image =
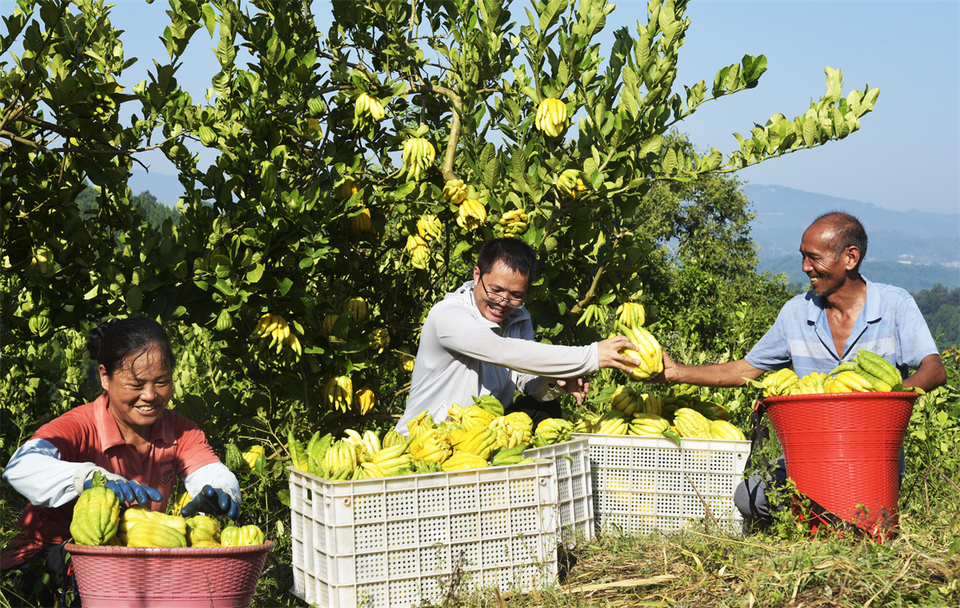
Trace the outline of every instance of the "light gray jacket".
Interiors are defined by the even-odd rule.
[[[503,327],[483,317],[476,305],[473,294],[474,282],[468,281],[456,291],[445,295],[444,299],[432,307],[423,326],[406,408],[396,428],[401,434],[408,435],[407,423],[426,410],[437,423],[445,419],[449,408],[455,403],[465,407],[473,405],[473,397],[489,394],[497,398],[505,407],[513,402],[516,389],[541,401],[555,399],[562,392],[550,379],[575,377],[599,371],[598,347],[596,343],[586,346],[567,346],[543,344],[534,341],[534,331],[529,313],[521,306],[503,322]]]

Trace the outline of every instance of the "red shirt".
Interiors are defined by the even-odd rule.
[[[126,443],[109,409],[107,394],[103,393],[96,401],[75,408],[41,427],[32,438],[50,441],[58,449],[61,461],[81,463],[91,462],[113,473],[159,490],[164,495],[161,503],[147,503],[152,510],[165,511],[176,477],[182,478],[207,465],[219,460],[200,429],[191,421],[176,412],[164,410],[152,429],[150,452],[142,457],[134,446]],[[20,518],[21,535],[13,541],[0,559],[0,567],[7,568],[15,566],[45,546],[62,542],[70,537],[69,526],[76,500],[56,508],[28,504]]]

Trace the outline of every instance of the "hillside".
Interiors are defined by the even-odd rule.
[[[872,281],[897,285],[914,294],[926,289],[930,289],[939,284],[949,289],[960,287],[960,267],[948,267],[937,265],[922,265],[872,260],[868,259],[862,263],[861,270],[862,274]],[[808,280],[801,268],[801,262],[799,252],[773,259],[761,258],[757,268],[759,273],[768,272],[775,274],[786,274],[788,283],[802,283],[805,290]]]
[[[751,200],[756,217],[751,224],[751,235],[760,248],[761,262],[766,264],[787,256],[796,257],[802,233],[815,217],[826,212],[840,210],[853,214],[863,223],[870,239],[865,262],[909,262],[913,264],[953,267],[945,276],[957,277],[951,285],[960,280],[960,214],[942,214],[919,211],[899,212],[880,208],[872,204],[811,193],[778,186],[748,185],[742,187],[746,196]]]

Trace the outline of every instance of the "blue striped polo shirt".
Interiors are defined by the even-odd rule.
[[[854,359],[858,350],[867,349],[884,357],[898,368],[905,379],[909,374],[909,369],[917,369],[924,357],[938,353],[935,342],[913,297],[903,288],[872,282],[864,278],[867,288],[866,301],[844,346],[844,354],[841,358],[836,351],[823,300],[809,291],[793,298],[783,306],[775,323],[745,357],[748,363],[761,370],[775,370],[791,366],[797,375],[802,377],[812,372],[827,373],[840,363]]]

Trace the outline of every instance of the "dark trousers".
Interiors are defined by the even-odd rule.
[[[551,418],[562,418],[562,410],[559,400],[554,400],[543,402],[538,401],[531,396],[525,395],[504,409],[504,415],[515,412],[522,412],[527,414],[531,419],[533,423],[533,431],[535,434],[538,424],[544,420]]]

